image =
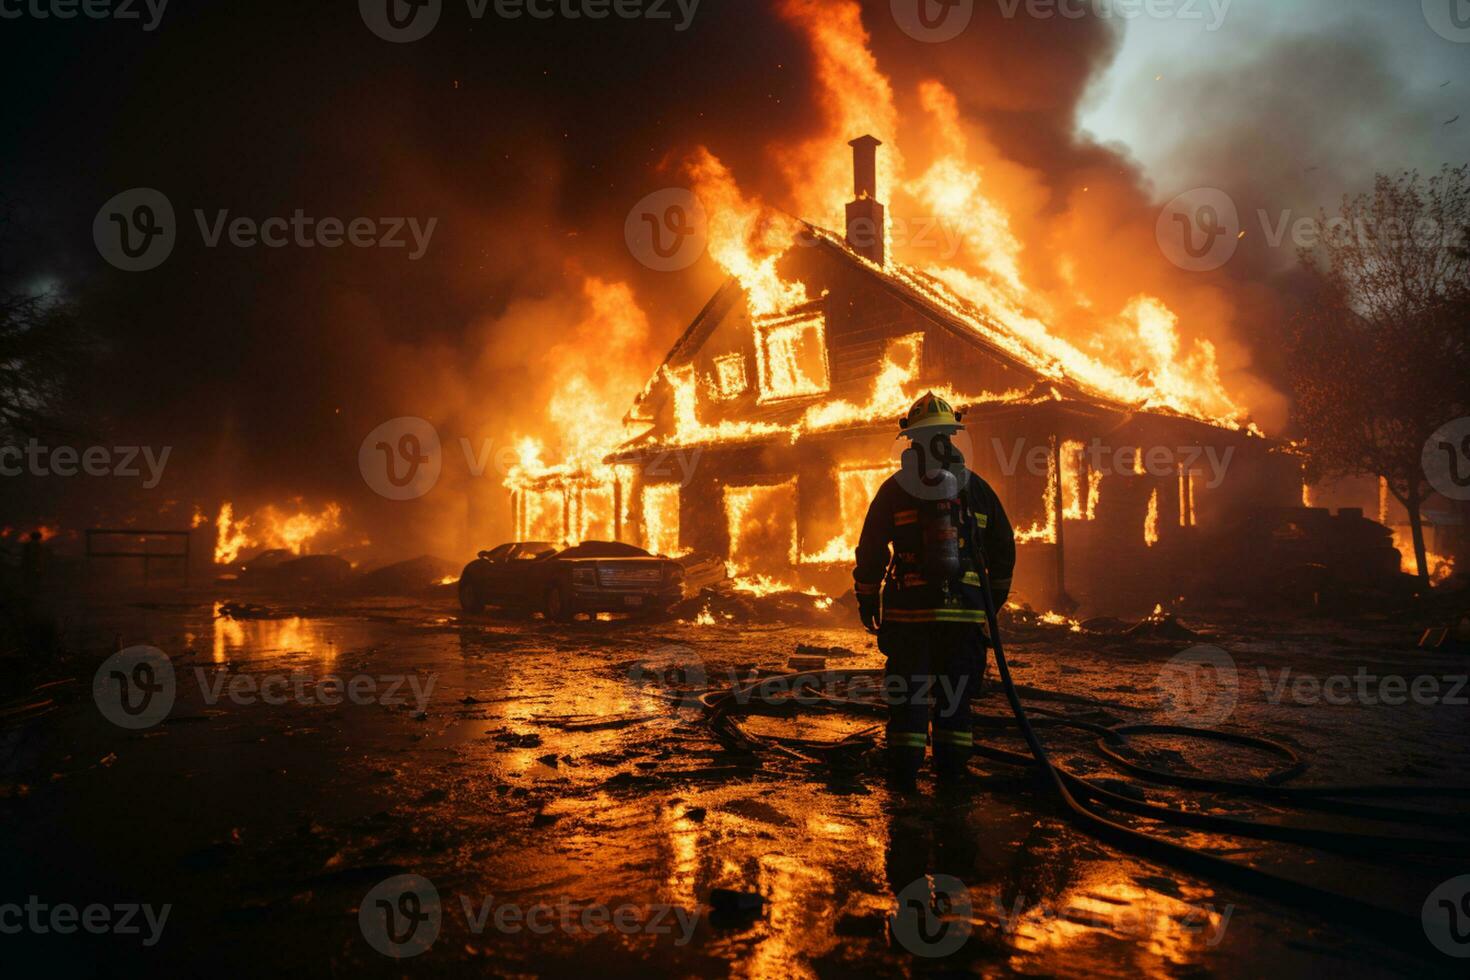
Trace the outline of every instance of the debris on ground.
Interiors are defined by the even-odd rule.
[[[1195,641],[1201,638],[1200,634],[1182,625],[1173,614],[1157,611],[1124,633],[1132,639],[1141,639],[1177,641]]]
[[[857,652],[842,646],[834,646],[824,647],[798,643],[795,650],[796,655],[800,656],[833,659],[850,658],[860,656]]]
[[[762,908],[765,900],[758,894],[723,888],[711,888],[708,899],[709,904],[716,913],[732,916],[757,914]]]
[[[253,603],[232,601],[219,604],[217,608],[217,617],[235,620],[265,620],[283,618],[281,614],[261,605]]]

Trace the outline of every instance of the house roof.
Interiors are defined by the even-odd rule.
[[[852,250],[840,235],[805,221],[801,224],[818,245],[861,271],[888,293],[946,332],[1002,363],[1034,378],[1036,383],[1024,397],[989,404],[992,408],[1032,406],[1048,402],[1074,403],[1081,407],[1124,414],[1147,413],[1214,425],[1211,421],[1188,415],[1165,406],[1126,402],[1069,373],[1063,363],[930,274],[893,261],[882,267]],[[681,335],[630,410],[628,420],[650,420],[643,409],[664,370],[688,363],[743,295],[740,283],[733,277],[721,287]],[[762,408],[749,419],[776,427],[795,424],[813,402],[861,394],[834,390],[824,395],[788,400]],[[610,461],[625,457],[648,445],[648,434],[630,439]],[[987,402],[962,406],[972,412],[985,410]],[[832,429],[842,431],[865,428],[866,422]]]

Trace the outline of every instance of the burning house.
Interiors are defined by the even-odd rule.
[[[524,470],[511,480],[514,525],[521,540],[621,539],[670,556],[697,550],[725,556],[733,573],[757,583],[816,584],[835,592],[844,587],[868,501],[897,464],[897,419],[918,396],[931,389],[964,410],[969,465],[996,488],[1010,513],[1022,549],[1015,590],[1036,605],[1053,606],[1065,595],[1091,606],[1117,608],[1153,603],[1196,564],[1198,537],[1256,508],[1300,505],[1300,465],[1237,414],[1215,417],[1180,394],[1195,379],[1128,376],[1052,336],[1040,322],[1001,314],[942,278],[888,259],[889,226],[878,193],[878,140],[854,139],[854,193],[844,235],[768,212],[734,238],[779,243],[757,258],[750,249],[715,255],[732,275],[678,339],[626,416],[627,439],[595,466]],[[1144,302],[1139,318],[1172,316]]]

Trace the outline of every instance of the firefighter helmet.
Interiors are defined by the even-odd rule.
[[[951,435],[965,428],[961,423],[962,413],[956,412],[949,403],[930,392],[916,402],[900,422],[900,432],[897,438],[917,439],[929,435],[941,433]]]

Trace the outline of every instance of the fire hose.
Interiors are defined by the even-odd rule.
[[[1425,939],[1419,917],[1198,850],[1143,832],[1100,813],[1091,804],[1173,825],[1255,839],[1284,842],[1349,853],[1427,854],[1465,858],[1470,854],[1470,839],[1363,833],[1271,823],[1178,809],[1127,796],[1053,763],[1022,700],[1022,693],[1041,694],[1016,685],[1006,658],[985,557],[975,549],[991,640],[1011,716],[978,715],[977,727],[1018,728],[1030,751],[1029,756],[976,742],[974,754],[1000,762],[1035,768],[1076,827],[1119,849],[1274,900],[1303,906],[1375,934],[1398,947],[1423,953]],[[1239,794],[1308,809],[1326,810],[1383,821],[1462,827],[1457,816],[1360,802],[1361,798],[1470,797],[1470,787],[1387,785],[1348,785],[1297,787],[1284,785],[1307,767],[1291,748],[1276,740],[1213,729],[1174,725],[1100,725],[1049,709],[1032,706],[1042,725],[1080,729],[1099,736],[1095,747],[1107,762],[1150,783]],[[1169,735],[1209,740],[1271,753],[1281,758],[1285,765],[1258,782],[1172,773],[1131,761],[1119,752],[1129,735]],[[734,741],[752,748],[770,744],[743,731],[733,717],[738,708],[789,705],[794,699],[777,696],[798,686],[884,674],[881,670],[841,671],[822,670],[768,677],[737,688],[706,693],[700,699],[712,728]],[[884,704],[812,691],[805,695],[834,709],[874,713],[887,711]],[[800,745],[789,753],[816,762],[808,753],[844,749],[858,743],[866,731],[831,744],[789,739],[775,740]],[[1050,701],[1085,702],[1089,699],[1052,695]]]

